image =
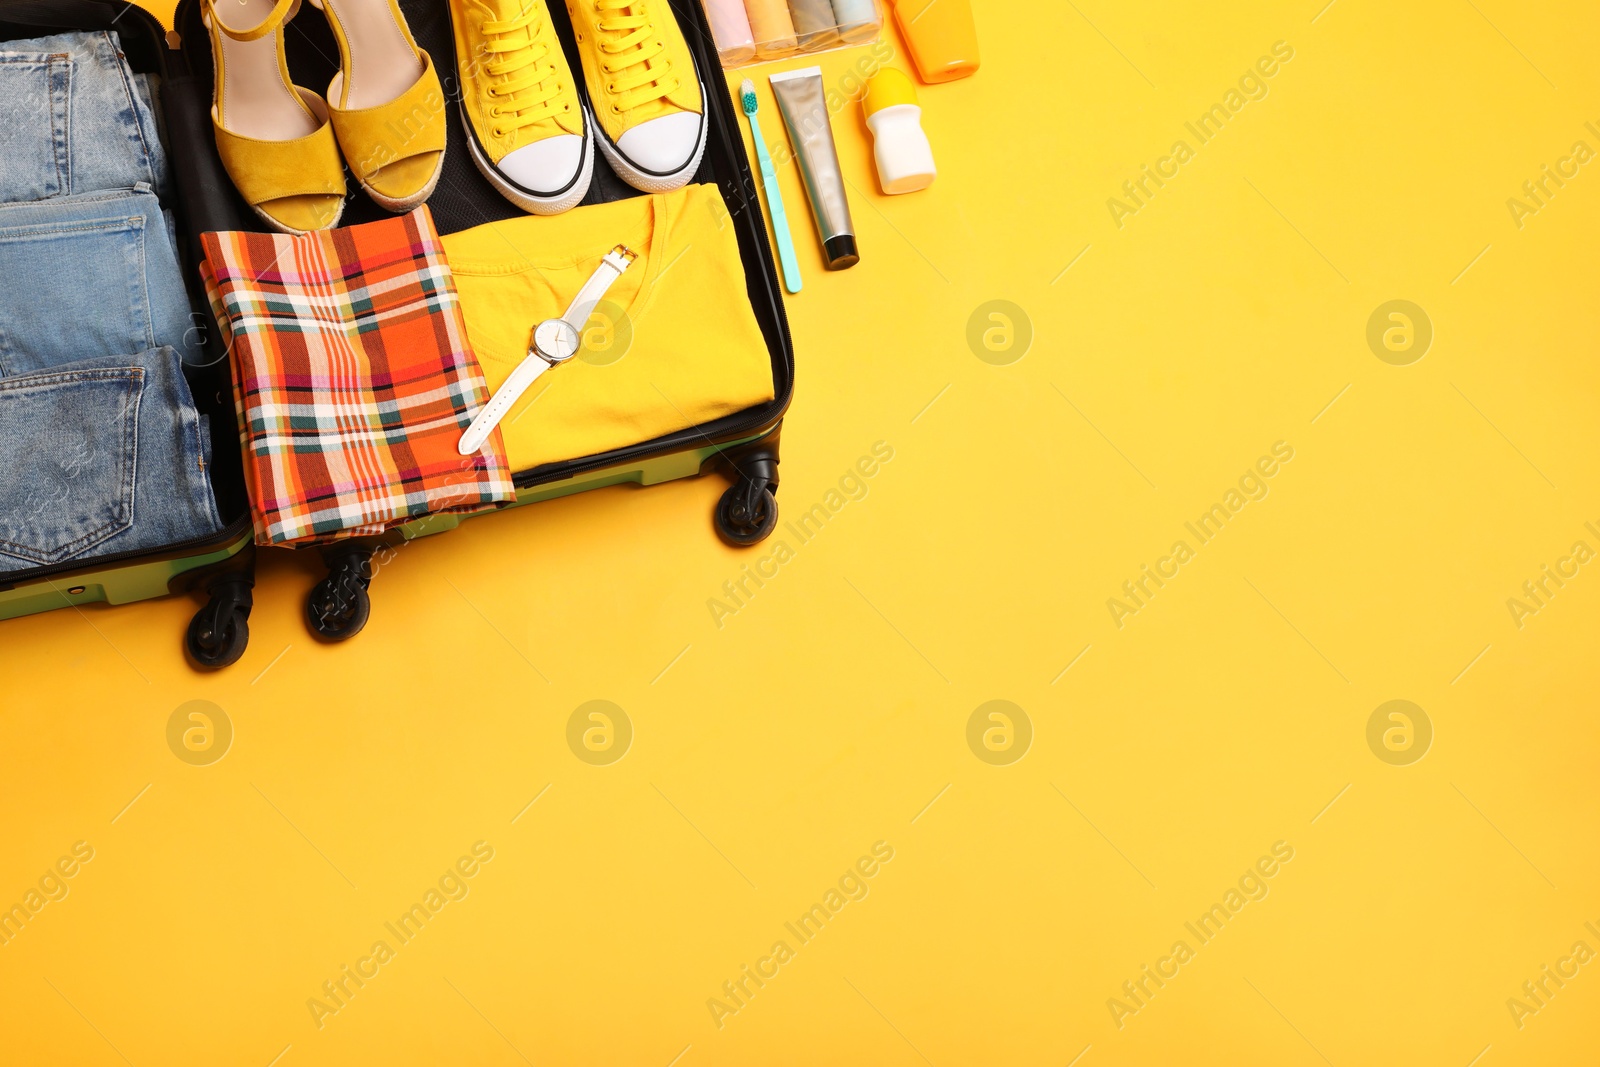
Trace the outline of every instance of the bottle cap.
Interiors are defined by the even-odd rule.
[[[886,67],[868,80],[863,101],[864,112],[868,118],[887,108],[900,105],[916,105],[918,101],[915,86],[908,76],[896,68]]]
[[[861,260],[854,234],[841,234],[827,240],[824,244],[824,256],[828,270],[843,270],[855,265]]]

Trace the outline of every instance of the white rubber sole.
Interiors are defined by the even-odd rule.
[[[584,161],[579,174],[571,187],[566,191],[551,197],[541,197],[513,183],[500,174],[484,153],[473,132],[469,117],[462,108],[461,117],[466,130],[469,152],[476,167],[488,182],[506,199],[523,210],[536,215],[552,215],[562,213],[576,206],[587,194],[592,183],[594,160],[594,135],[586,114]]]
[[[646,193],[661,193],[674,191],[688,184],[700,167],[708,141],[709,123],[706,115],[702,112],[698,142],[694,154],[681,169],[665,175],[641,170],[630,163],[602,131],[595,139],[614,171],[632,187]],[[703,81],[701,85],[702,107],[707,97]],[[595,122],[593,115],[586,113],[586,120]],[[596,121],[594,129],[600,129]]]

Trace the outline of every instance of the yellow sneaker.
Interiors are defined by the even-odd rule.
[[[546,0],[450,0],[461,92],[461,108],[472,158],[487,180],[507,199],[530,213],[547,215],[566,211],[583,199],[591,183],[594,160],[593,142],[572,73],[546,9]]]
[[[565,0],[578,44],[600,147],[617,173],[632,186],[646,192],[667,192],[688,184],[699,167],[707,138],[703,87],[692,56],[667,0]]]

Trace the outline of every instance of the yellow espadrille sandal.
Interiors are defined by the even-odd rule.
[[[300,0],[230,0],[225,4],[205,0],[203,18],[211,37],[215,75],[212,117],[217,148],[231,180],[254,212],[276,230],[294,235],[334,227],[342,216],[346,189],[343,163],[325,102],[315,92],[292,84],[284,52],[283,24],[297,12]]]
[[[432,195],[442,171],[447,141],[446,109],[448,103],[430,55],[417,46],[396,0],[309,0],[327,16],[341,51],[341,70],[330,83],[327,95],[333,128],[353,174],[372,200],[389,210],[402,213],[414,209]]]

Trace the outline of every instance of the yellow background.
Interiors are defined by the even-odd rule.
[[[719,545],[708,522],[722,480],[606,490],[485,519],[408,547],[376,580],[373,623],[347,646],[315,645],[300,618],[312,561],[265,552],[246,658],[218,676],[190,672],[179,653],[191,600],[52,613],[1,625],[0,905],[17,900],[79,839],[96,855],[0,954],[0,1062],[22,1064],[958,1064],[1591,1064],[1600,1032],[1600,964],[1590,962],[1519,1029],[1505,1003],[1600,925],[1595,706],[1600,564],[1590,563],[1519,629],[1505,603],[1599,524],[1595,269],[1600,163],[1590,163],[1519,229],[1505,202],[1600,124],[1592,5],[1468,2],[1011,3],[979,0],[984,67],[974,79],[920,91],[942,173],[926,194],[880,197],[858,108],[835,116],[864,258],[852,271],[824,273],[794,166],[782,174],[807,286],[790,304],[800,376],[782,445],[785,519],[815,504],[879,440],[894,460],[720,630],[706,603],[760,555]],[[1105,605],[1278,440],[1294,459],[1121,630]],[[480,839],[495,859],[320,1030],[306,1005]],[[895,857],[720,1030],[706,1005],[879,840]],[[1367,718],[1391,698],[1420,705],[1436,735],[1420,763],[1392,767],[1367,747]],[[220,763],[190,767],[167,748],[167,718],[190,699],[218,704],[236,733]],[[1435,339],[1420,362],[1392,367],[1367,348],[1368,316],[1394,298],[1425,308]],[[997,298],[1022,307],[1036,336],[1023,359],[1000,367],[977,359],[965,338],[974,310]],[[620,763],[588,766],[566,744],[568,717],[595,698],[624,708],[635,737]],[[968,716],[993,698],[1024,708],[1035,736],[1019,763],[990,766],[967,747]],[[1280,40],[1295,57],[1203,148],[1184,130]],[[1184,930],[1279,840],[1295,853],[1208,946]],[[1119,230],[1106,201],[1182,137],[1197,154]],[[1119,1030],[1106,1003],[1183,938],[1196,956]],[[764,75],[757,72],[768,139],[783,140]],[[864,51],[821,59],[833,86]]]

